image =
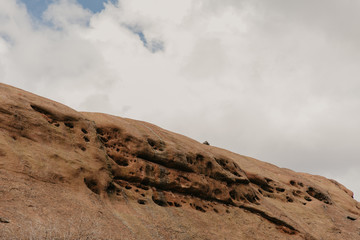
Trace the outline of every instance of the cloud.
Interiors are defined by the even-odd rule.
[[[54,27],[59,28],[66,28],[62,30],[64,30],[68,27],[76,27],[81,26],[83,27],[87,25],[92,14],[89,10],[84,9],[81,5],[76,2],[76,0],[63,0],[61,1],[56,1],[48,7],[46,11],[43,14],[43,18],[44,20],[52,23]]]
[[[138,36],[141,41],[143,44],[143,46],[153,53],[155,53],[159,51],[163,51],[164,49],[164,45],[162,41],[157,39],[153,39],[149,40],[147,38],[144,34],[143,30],[138,26],[127,26],[125,23],[125,27],[127,28],[133,33]]]
[[[352,1],[307,1],[291,2],[283,0],[268,1],[230,0],[219,1],[209,0],[190,1],[142,0],[121,0],[117,3],[107,2],[101,12],[93,13],[85,9],[75,1],[60,0],[50,4],[44,14],[43,22],[34,21],[27,12],[25,6],[14,0],[0,2],[0,75],[5,82],[62,102],[79,110],[98,111],[149,121],[201,141],[208,140],[211,144],[295,170],[328,176],[342,181],[359,196],[358,176],[354,172],[360,172],[358,141],[360,143],[359,112],[360,99],[359,64],[359,41],[360,31],[356,25],[359,20],[360,3]]]
[[[19,86],[39,94],[43,93],[48,97],[54,96],[57,100],[71,103],[73,98],[82,98],[99,88],[111,87],[111,83],[114,79],[107,67],[100,52],[93,47],[92,43],[84,38],[84,33],[87,27],[83,23],[83,19],[90,16],[87,11],[83,10],[75,2],[64,1],[50,5],[45,15],[53,17],[47,19],[54,24],[54,28],[47,25],[36,25],[27,13],[24,5],[21,5],[14,1],[6,1],[6,3],[1,3],[2,16],[1,20],[0,31],[2,36],[7,36],[11,41],[6,43],[6,48],[1,56],[4,63],[2,66],[4,69],[4,82]],[[78,22],[75,17],[79,12],[83,13]],[[66,15],[60,15],[65,11],[69,13]],[[67,92],[68,96],[62,93]]]

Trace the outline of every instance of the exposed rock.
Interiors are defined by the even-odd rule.
[[[97,113],[81,113],[55,102],[0,83],[0,214],[9,217],[11,221],[0,219],[0,239],[26,239],[30,238],[41,239],[50,232],[56,239],[67,230],[68,239],[277,239],[359,239],[359,203],[352,198],[353,193],[338,182],[321,177],[279,168],[270,164],[192,140],[184,136],[167,131],[149,123]]]
[[[0,216],[0,223],[10,223],[10,221],[4,218],[1,218]],[[348,216],[348,218],[349,218],[349,217]]]

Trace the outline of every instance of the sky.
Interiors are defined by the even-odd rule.
[[[360,1],[319,0],[315,1],[261,0],[118,0],[7,0],[0,3],[0,81],[57,101],[80,111],[96,111],[151,122],[164,128],[190,137],[202,142],[207,140],[210,144],[296,171],[320,175],[335,179],[353,191],[356,199],[360,199],[360,44]]]

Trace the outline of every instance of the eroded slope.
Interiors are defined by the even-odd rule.
[[[70,227],[69,238],[80,238],[85,235],[99,239],[269,239],[360,239],[360,206],[352,197],[352,192],[333,180],[307,174],[298,173],[214,147],[202,144],[181,135],[175,134],[148,123],[97,113],[79,113],[65,106],[17,89],[1,84],[0,121],[0,226],[4,237],[18,234],[18,238],[26,238],[31,231],[40,234],[55,224],[58,229],[54,234]],[[35,222],[38,230],[28,224]]]

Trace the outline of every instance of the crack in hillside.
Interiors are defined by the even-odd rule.
[[[229,206],[237,207],[248,211],[253,214],[255,214],[265,219],[275,225],[279,227],[279,229],[286,233],[292,235],[300,232],[296,228],[286,222],[282,220],[272,216],[264,211],[259,209],[234,202],[230,197],[225,200],[215,198],[201,192],[201,190],[189,187],[190,188],[185,188],[177,187],[173,185],[169,185],[167,182],[163,183],[157,183],[145,177],[143,179],[138,176],[126,176],[114,175],[112,167],[110,161],[111,158],[108,154],[106,150],[107,148],[106,143],[102,139],[103,137],[96,131],[97,137],[101,145],[100,149],[101,148],[105,155],[108,162],[108,169],[111,173],[110,174],[112,181],[116,183],[117,180],[123,180],[127,182],[132,183],[141,184],[147,186],[152,187],[159,191],[166,191],[181,195],[200,199],[204,201],[215,202]],[[153,161],[146,155],[141,154],[136,156],[136,158],[145,162],[147,161],[165,168],[169,168],[177,171],[201,175],[203,174],[194,172],[190,167],[191,171],[187,169],[185,171],[177,166],[173,166],[163,165],[163,161]],[[249,184],[249,180],[236,184]],[[155,153],[154,154],[153,158],[156,158]],[[219,181],[219,179],[215,179],[213,180]],[[94,126],[96,130],[97,129],[95,124]]]

